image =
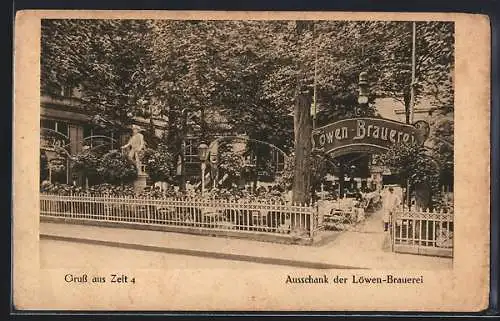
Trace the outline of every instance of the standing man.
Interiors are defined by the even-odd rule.
[[[385,192],[382,197],[383,207],[383,213],[384,231],[388,231],[390,221],[394,212],[400,204],[401,200],[398,195],[394,193],[394,189],[391,185],[391,187],[389,187],[388,192]]]
[[[132,125],[132,135],[129,140],[127,144],[121,147],[123,149],[130,148],[130,149],[127,155],[130,160],[135,164],[139,173],[141,173],[140,159],[139,154],[143,149],[145,144],[144,143],[144,137],[140,132],[141,128],[136,125]]]

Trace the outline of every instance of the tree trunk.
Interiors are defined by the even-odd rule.
[[[405,122],[406,124],[410,124],[410,109],[411,99],[410,90],[408,87],[408,90],[404,90],[403,97],[404,101],[405,115]]]
[[[292,202],[301,204],[310,203],[311,171],[312,164],[311,159],[312,142],[311,144],[312,126],[310,114],[310,108],[311,100],[309,96],[303,93],[296,96],[294,115],[295,147],[295,169],[293,185],[293,193]]]
[[[431,187],[426,184],[422,183],[415,185],[415,199],[417,207],[421,208],[422,209],[426,209],[431,208],[432,198]]]
[[[345,173],[343,168],[342,166],[339,172],[339,193],[338,197],[342,199],[345,192],[345,181],[344,177]]]
[[[405,122],[406,124],[410,124],[410,119],[411,99],[411,90],[409,87],[408,90],[405,90],[404,93],[405,117]],[[410,209],[411,205],[411,181],[408,175],[405,181],[406,185],[406,204]]]

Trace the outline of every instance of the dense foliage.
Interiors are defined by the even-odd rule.
[[[150,177],[154,181],[159,181],[172,182],[174,178],[175,174],[175,164],[174,159],[172,155],[165,144],[160,144],[154,149],[149,148],[144,151],[144,155],[142,161],[145,166],[146,164],[147,171]]]
[[[90,179],[94,178],[98,175],[97,170],[100,160],[99,156],[93,152],[87,149],[82,152],[75,155],[72,159],[72,169],[73,171],[82,175],[86,178]]]
[[[432,22],[416,22],[415,26],[416,32],[416,42],[415,46],[416,56],[415,74],[416,78],[415,87],[416,103],[423,99],[428,100],[432,108],[444,112],[452,112],[454,101],[453,81],[454,45],[454,23]],[[390,22],[384,23],[384,28],[371,31],[379,34],[379,44],[381,51],[378,78],[375,83],[378,95],[382,96],[391,97],[401,102],[407,111],[410,105],[411,74],[412,40],[412,22]],[[376,42],[378,38],[372,38],[371,42]]]
[[[83,19],[73,20],[67,19],[63,20],[51,19],[42,21],[41,87],[44,92],[64,94],[64,89],[80,86],[85,108],[92,114],[99,115],[111,121],[113,125],[119,126],[128,125],[131,119],[130,115],[134,115],[148,102],[152,92],[152,84],[149,76],[152,56],[148,55],[149,45],[148,40],[149,22],[145,20],[87,20]]]
[[[319,190],[320,185],[324,180],[325,176],[333,171],[336,165],[332,161],[330,158],[323,154],[319,153],[315,153],[312,158],[311,181],[311,195],[314,195],[314,190]],[[278,186],[285,190],[291,190],[294,177],[294,155],[285,160],[285,165],[283,173],[278,178]]]
[[[44,20],[42,24],[42,89],[81,85],[85,107],[120,123],[128,123],[130,116],[156,111],[168,116],[172,134],[180,129],[181,109],[186,108],[192,112],[219,109],[236,131],[247,133],[251,138],[266,137],[267,141],[286,149],[292,146],[293,126],[290,114],[296,92],[297,76],[302,79],[303,87],[312,95],[315,84],[320,123],[353,116],[357,106],[357,77],[361,71],[368,71],[372,90],[371,103],[377,97],[393,97],[408,107],[411,76],[411,22],[351,21],[210,21],[138,20]],[[441,22],[417,22],[416,98],[429,97],[435,109],[453,109],[452,67],[453,61],[453,24]],[[374,115],[373,103],[365,110],[361,110],[359,115]],[[207,129],[201,116],[198,120],[201,130]]]
[[[104,155],[100,160],[97,170],[98,175],[102,177],[105,182],[113,184],[122,184],[130,182],[134,180],[137,176],[137,169],[135,166],[125,155],[118,151],[112,150]]]
[[[337,120],[357,116],[375,116],[374,102],[379,97],[393,97],[408,111],[411,87],[414,86],[416,102],[424,101],[437,111],[446,114],[453,111],[453,95],[454,27],[452,22],[416,22],[416,82],[411,84],[412,40],[412,22],[362,21],[192,21],[166,20],[51,20],[42,20],[41,89],[47,93],[63,94],[66,88],[79,86],[84,107],[91,114],[100,115],[102,125],[122,127],[130,123],[133,116],[150,116],[154,112],[168,118],[168,132],[157,151],[147,150],[145,160],[154,179],[169,180],[171,173],[172,159],[176,159],[181,147],[181,136],[184,130],[197,128],[200,136],[210,142],[214,131],[207,125],[206,115],[216,110],[218,121],[228,123],[233,131],[272,143],[289,153],[293,151],[294,143],[292,109],[298,93],[308,95],[308,101],[317,101],[318,126]],[[442,181],[451,181],[453,176],[453,121],[443,119],[433,125],[431,153],[441,169],[437,175],[425,151],[409,146],[397,146],[385,156],[387,164],[399,168],[403,176],[418,184],[429,184],[435,190],[435,175]],[[135,168],[120,153],[110,153],[102,158],[95,172],[109,182],[126,182],[135,177]],[[243,164],[242,157],[221,153],[220,171],[234,177],[240,175]],[[363,70],[368,73],[370,85],[369,103],[361,109],[357,102],[358,92],[358,76]],[[314,156],[312,168],[312,185],[314,189],[325,170],[323,161]],[[266,167],[265,150],[260,144],[250,144],[260,169]],[[77,161],[77,169],[93,174],[91,156],[81,156]],[[184,128],[182,109],[193,115]],[[284,173],[293,173],[293,165],[288,164]],[[291,179],[284,177],[281,184],[288,185]],[[157,146],[156,140],[150,147]]]
[[[64,184],[44,182],[40,188],[40,192],[49,194],[66,195],[83,195],[103,196],[130,197],[135,196],[134,190],[132,186],[126,185],[115,185],[106,183],[102,184],[95,185],[88,188]]]
[[[240,178],[244,171],[245,160],[244,155],[244,151],[233,151],[232,145],[222,142],[218,148],[218,160],[219,176],[222,177],[225,175],[228,175],[228,182],[231,183],[236,181]]]
[[[440,180],[443,185],[453,186],[454,170],[454,127],[453,114],[436,114],[430,122],[430,135],[426,143],[428,145],[430,152],[440,165]]]
[[[430,199],[420,199],[417,195],[417,205],[423,208],[431,208],[439,206],[442,199],[440,187],[440,166],[437,160],[432,157],[427,149],[423,146],[415,144],[396,144],[381,156],[380,160],[393,171],[399,174],[403,182],[409,181],[410,187],[410,191],[415,191],[418,195],[418,191],[423,189],[430,191]]]

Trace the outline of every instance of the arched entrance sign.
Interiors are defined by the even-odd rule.
[[[313,131],[312,140],[313,148],[328,154],[332,157],[336,157],[347,154],[356,152],[367,153],[379,153],[388,150],[392,145],[400,143],[417,143],[422,144],[425,140],[428,133],[419,130],[414,126],[390,120],[379,118],[354,118],[338,121],[316,129]]]

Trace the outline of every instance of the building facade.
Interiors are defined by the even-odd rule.
[[[72,174],[68,156],[79,154],[85,147],[94,148],[101,148],[107,150],[118,149],[127,142],[131,131],[121,131],[111,130],[95,122],[96,117],[86,112],[81,99],[81,93],[78,88],[65,88],[58,94],[41,92],[40,119],[40,152],[41,156],[40,173],[40,181],[47,180],[54,182],[70,184],[81,183],[81,179]],[[146,128],[151,126],[150,122],[152,120],[156,136],[161,137],[166,128],[167,120],[160,118],[147,119],[139,117],[135,117],[133,122],[141,127]],[[60,163],[59,170],[54,171],[52,166],[48,166],[49,162]],[[57,147],[64,147],[67,154],[55,153]]]

